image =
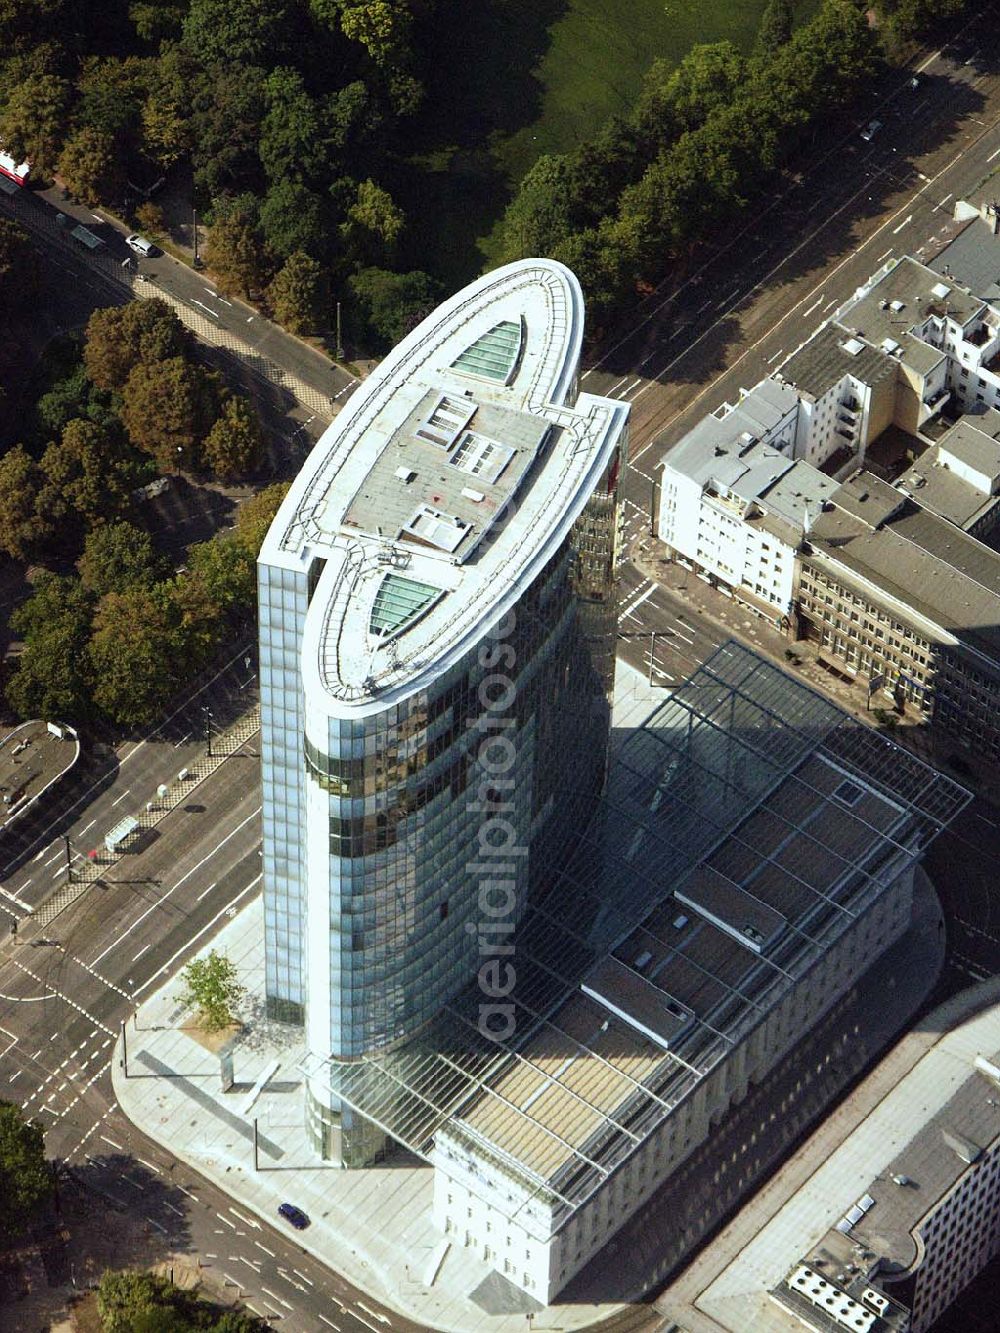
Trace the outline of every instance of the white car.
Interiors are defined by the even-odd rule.
[[[125,241],[126,245],[135,252],[145,257],[153,257],[160,253],[158,249],[155,245],[138,234],[127,235]]]
[[[861,131],[861,138],[869,143],[882,127],[882,122],[876,119],[872,119]]]

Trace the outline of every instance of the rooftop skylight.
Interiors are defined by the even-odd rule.
[[[495,325],[461,353],[452,364],[454,369],[504,384],[510,383],[519,362],[523,338],[523,323],[506,320]]]
[[[372,634],[382,637],[396,633],[417,617],[440,594],[440,589],[396,574],[387,574],[378,588],[371,613],[369,628]]]

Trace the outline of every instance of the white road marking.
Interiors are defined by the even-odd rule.
[[[156,982],[160,977],[168,972],[173,964],[179,957],[188,952],[197,939],[215,926],[222,917],[229,915],[237,903],[255,888],[261,881],[263,875],[257,875],[228,905],[219,912],[180,949],[156,973],[133,992],[133,998],[137,998],[141,993]]]
[[[619,624],[640,605],[653,595],[656,590],[656,585],[651,582],[649,588],[628,605],[618,618]]]
[[[151,944],[147,944],[135,955],[131,961],[133,963],[137,961],[143,954],[149,950],[152,946]]]
[[[219,314],[196,298],[191,298],[191,304],[198,306],[212,317],[217,320],[220,318]]]
[[[909,214],[899,225],[892,230],[892,234],[895,235],[905,228],[913,219],[913,214]]]
[[[1000,153],[1000,148],[998,148],[987,158],[987,162],[992,162]]]
[[[131,789],[127,789],[111,803],[113,807],[117,805],[129,795],[129,790]]]
[[[229,1226],[235,1231],[236,1229],[236,1225],[223,1215],[219,1213],[216,1213],[217,1218]]]
[[[196,901],[200,902],[201,900],[217,886],[218,881],[215,881],[197,896]]]
[[[80,830],[78,836],[81,836],[85,833],[92,827],[96,824],[97,821],[96,818],[90,821],[86,826]]]
[[[125,929],[119,932],[117,936],[93,961],[94,966],[98,963],[144,920],[161,906],[165,901],[228,843],[235,836],[260,813],[261,808],[259,805],[255,810],[230,831],[218,844],[184,875],[156,902],[148,908]]]
[[[258,1241],[254,1239],[253,1244],[274,1259],[276,1257],[275,1253]]]
[[[99,1137],[110,1146],[119,1151],[124,1151],[123,1146],[104,1135],[100,1135]]]
[[[770,365],[776,360],[783,354],[783,348],[777,351],[770,357],[766,360],[766,364]]]

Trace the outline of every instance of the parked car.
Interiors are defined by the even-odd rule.
[[[125,237],[126,245],[135,252],[145,257],[154,257],[162,252],[151,242],[136,233]]]
[[[861,131],[861,136],[863,140],[870,142],[882,127],[882,122],[876,119],[872,119]]]
[[[296,1230],[304,1230],[309,1226],[310,1220],[303,1210],[288,1202],[283,1202],[278,1209],[278,1213],[289,1222]]]

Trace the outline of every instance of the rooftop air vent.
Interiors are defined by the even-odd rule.
[[[394,476],[405,483],[409,483],[416,478],[416,472],[404,466],[395,469]]]
[[[840,344],[841,348],[851,356],[856,356],[864,349],[864,343],[857,338],[852,337]]]
[[[931,290],[931,295],[937,299],[942,300],[949,296],[951,290],[948,285],[938,282]]]

